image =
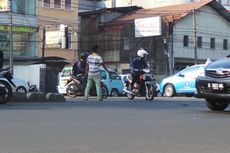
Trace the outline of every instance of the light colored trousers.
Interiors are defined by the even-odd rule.
[[[97,96],[98,96],[98,100],[101,100],[102,99],[101,84],[101,74],[96,74],[98,75],[88,75],[86,88],[85,91],[85,98],[88,99],[89,92],[95,81]]]

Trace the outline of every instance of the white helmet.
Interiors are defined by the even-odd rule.
[[[148,55],[148,52],[147,51],[143,49],[139,49],[137,52],[137,55],[142,58],[144,58],[145,55]]]

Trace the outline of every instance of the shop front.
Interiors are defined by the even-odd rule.
[[[35,57],[36,55],[37,45],[37,41],[36,37],[37,33],[37,28],[33,27],[19,26],[13,26],[12,29],[12,37],[13,55],[15,57],[25,57],[23,58]],[[5,57],[7,58],[9,55],[9,31],[9,26],[7,25],[0,25],[0,48],[3,52]]]

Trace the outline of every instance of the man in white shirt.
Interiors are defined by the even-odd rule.
[[[89,55],[87,59],[86,73],[88,73],[87,83],[85,91],[85,98],[86,102],[88,100],[89,92],[95,81],[96,89],[99,102],[100,101],[104,100],[102,99],[101,84],[101,76],[99,67],[102,65],[107,72],[107,69],[101,57],[98,53],[98,46],[96,45],[95,44],[92,48],[92,54]]]

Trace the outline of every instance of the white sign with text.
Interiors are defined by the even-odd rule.
[[[135,19],[135,37],[143,37],[156,36],[161,35],[161,19],[158,15],[157,17],[144,18],[140,19]]]

